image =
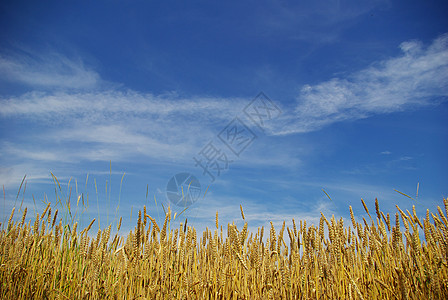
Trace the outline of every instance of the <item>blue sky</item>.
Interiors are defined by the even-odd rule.
[[[395,205],[408,210],[415,204],[419,213],[435,209],[447,195],[447,156],[443,151],[448,145],[448,129],[445,122],[448,111],[448,23],[446,1],[207,1],[111,1],[2,1],[0,7],[0,180],[5,192],[1,207],[3,222],[14,205],[42,209],[44,201],[57,202],[51,171],[62,185],[57,195],[74,203],[80,194],[89,199],[89,206],[80,219],[85,226],[92,217],[100,218],[101,228],[113,221],[116,211],[125,218],[125,230],[133,227],[137,210],[146,204],[150,214],[158,218],[164,213],[160,204],[170,205],[166,195],[167,182],[175,175],[184,172],[194,175],[201,184],[201,196],[182,216],[199,229],[213,227],[215,212],[220,211],[220,221],[242,223],[238,205],[243,204],[250,229],[272,222],[276,225],[293,218],[316,222],[322,213],[347,218],[348,206],[352,205],[358,218],[364,216],[361,198],[373,209],[376,196],[385,212],[395,212]],[[211,149],[210,144],[218,150],[224,169],[212,179],[194,160]],[[218,136],[229,136],[232,128],[252,138],[237,157]],[[274,108],[259,128],[244,112],[245,107],[263,109],[263,105]],[[417,199],[412,200],[394,191],[398,190]],[[257,97],[261,91],[268,98],[262,101]],[[17,194],[24,175],[26,183]]]

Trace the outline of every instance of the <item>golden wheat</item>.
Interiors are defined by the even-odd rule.
[[[148,215],[145,207],[138,214],[137,226],[125,238],[116,234],[110,243],[111,225],[103,229],[99,228],[94,239],[87,235],[95,221],[94,218],[83,231],[77,231],[78,223],[63,224],[55,210],[51,226],[51,204],[32,221],[25,223],[27,211],[26,207],[18,223],[14,222],[14,208],[6,225],[0,232],[0,299],[272,299],[448,299],[448,201],[443,199],[445,211],[438,207],[435,214],[427,210],[425,219],[419,220],[415,208],[405,212],[398,207],[393,226],[375,200],[376,221],[371,218],[366,203],[361,201],[371,221],[357,222],[350,206],[351,227],[344,225],[343,219],[327,219],[322,213],[317,227],[301,220],[298,228],[294,219],[292,229],[283,222],[278,235],[271,221],[268,239],[263,240],[264,226],[253,233],[248,231],[248,223],[240,205],[241,215],[245,222],[241,230],[234,224],[227,224],[227,237],[223,237],[223,226],[219,232],[218,216],[216,212],[214,233],[208,228],[198,237],[196,229],[183,223],[173,230],[170,207],[165,215],[163,226],[159,227],[155,219]],[[284,239],[285,229],[289,237],[289,244]],[[423,231],[424,241],[420,239],[419,227]],[[122,225],[120,217],[117,232]]]

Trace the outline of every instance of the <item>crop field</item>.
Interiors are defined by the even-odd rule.
[[[307,225],[306,220],[292,220],[294,226],[277,228],[259,228],[257,232],[249,232],[242,207],[241,214],[244,224],[241,229],[233,224],[220,224],[218,213],[210,219],[216,219],[216,226],[200,233],[186,223],[179,223],[168,207],[163,224],[157,224],[144,207],[138,214],[138,221],[134,229],[125,236],[117,235],[111,236],[111,226],[98,230],[96,237],[92,228],[95,219],[84,229],[79,228],[76,222],[64,224],[57,210],[52,211],[50,204],[26,224],[27,208],[14,218],[14,208],[7,224],[1,224],[0,241],[0,299],[448,299],[448,200],[443,198],[443,204],[432,212],[427,209],[425,218],[418,218],[415,208],[410,212],[399,209],[390,214],[381,211],[377,200],[371,210],[362,202],[368,217],[357,221],[350,206],[351,223],[345,225],[342,219],[321,215],[319,225]],[[113,231],[119,231],[122,219]]]

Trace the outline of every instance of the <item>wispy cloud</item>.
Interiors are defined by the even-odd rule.
[[[246,101],[249,99],[231,98],[207,97],[196,97],[184,98],[174,93],[167,94],[156,96],[149,93],[145,94],[129,90],[127,91],[112,90],[105,91],[85,92],[74,93],[66,92],[45,93],[41,92],[27,93],[19,97],[13,97],[1,99],[3,106],[0,112],[3,116],[11,116],[15,115],[31,117],[36,116],[43,118],[49,115],[62,114],[74,117],[81,117],[86,118],[90,115],[94,114],[95,119],[103,115],[101,119],[112,117],[115,118],[120,118],[128,116],[159,117],[171,116],[175,114],[180,114],[184,116],[193,116],[198,117],[204,120],[216,118],[226,118],[238,109],[242,109],[245,103],[241,103],[241,108],[235,107],[234,103],[242,100]]]
[[[25,63],[16,58],[12,67],[5,68],[11,61],[2,58],[2,66],[17,80],[25,78],[34,72],[41,72],[43,77],[56,78],[61,65],[66,66],[70,75],[60,82],[61,89],[54,91],[26,93],[20,96],[0,97],[0,117],[7,122],[15,120],[14,124],[29,123],[39,126],[39,130],[28,132],[25,127],[21,128],[23,135],[20,140],[5,137],[0,145],[4,167],[11,167],[15,162],[47,163],[57,161],[74,162],[81,161],[125,161],[137,155],[156,160],[160,162],[178,160],[188,161],[249,103],[253,99],[197,96],[186,97],[173,93],[158,95],[113,89],[72,90],[68,88],[70,80],[80,77],[97,78],[89,83],[101,80],[96,73],[83,66],[82,62],[67,62],[60,58],[52,68],[49,59],[43,59],[41,68],[37,63]],[[269,123],[269,133],[276,135],[286,135],[314,131],[336,122],[365,118],[374,114],[390,113],[417,106],[436,104],[447,99],[448,89],[448,34],[435,39],[427,48],[418,41],[405,42],[400,45],[402,55],[378,62],[345,78],[336,78],[311,86],[303,86],[295,106],[290,110],[282,109],[284,113],[274,122]],[[252,153],[239,163],[250,165],[297,166],[301,163],[300,156],[291,148],[260,141],[251,149]],[[53,84],[58,85],[58,81],[47,81]],[[288,142],[279,138],[280,143]]]
[[[418,106],[436,104],[446,100],[448,95],[448,33],[434,40],[432,44],[425,48],[420,41],[408,41],[401,44],[402,55],[386,60],[378,62],[345,78],[335,78],[312,86],[308,85],[303,86],[297,100],[297,105],[293,114],[284,114],[282,128],[277,126],[273,131],[277,134],[288,134],[313,131],[336,122],[365,118],[375,114],[390,113]]]
[[[46,93],[37,92],[24,94],[18,97],[0,98],[1,107],[0,116],[8,120],[15,119],[28,120],[42,126],[42,130],[34,132],[28,137],[42,147],[46,145],[49,149],[30,149],[25,145],[15,145],[13,141],[1,145],[3,152],[16,156],[36,160],[52,160],[58,157],[64,161],[89,160],[109,160],[120,161],[137,154],[156,159],[181,159],[192,155],[193,151],[199,151],[205,140],[217,134],[216,123],[223,127],[241,110],[249,99],[225,99],[206,97],[197,97],[185,99],[175,94],[157,96],[130,91],[126,92],[113,90],[102,92],[72,93],[68,92]],[[234,103],[241,103],[240,107]]]
[[[58,53],[53,53],[39,56],[29,54],[18,56],[8,56],[0,55],[0,76],[9,81],[19,82],[34,87],[63,88],[75,89],[84,88],[91,88],[96,86],[100,80],[100,76],[94,71],[85,66],[81,59],[70,59]]]
[[[36,183],[40,183],[44,182],[47,183],[51,183],[50,178],[50,174],[48,170],[34,164],[31,164],[27,162],[16,164],[10,166],[6,166],[4,165],[0,167],[0,184],[6,188],[12,188],[18,190],[21,182],[24,176],[26,175],[27,180],[31,180]]]

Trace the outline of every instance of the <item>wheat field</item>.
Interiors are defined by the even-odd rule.
[[[7,224],[2,224],[0,235],[0,299],[448,299],[448,199],[443,199],[444,212],[439,206],[435,214],[427,210],[425,218],[418,218],[415,210],[403,212],[397,205],[397,211],[392,216],[381,211],[377,199],[375,203],[375,213],[371,213],[362,200],[368,219],[356,220],[350,206],[351,224],[344,224],[343,219],[328,218],[321,213],[319,225],[307,225],[306,221],[293,221],[293,226],[277,228],[259,228],[257,232],[249,232],[242,207],[240,212],[245,226],[238,228],[235,224],[220,225],[218,215],[210,217],[216,219],[216,226],[198,234],[194,228],[177,222],[168,207],[163,224],[157,224],[155,219],[148,214],[145,207],[138,214],[138,221],[134,229],[124,237],[117,234],[111,238],[111,226],[90,234],[95,218],[86,229],[79,231],[77,223],[63,224],[57,210],[52,213],[50,204],[31,221],[25,224],[27,209],[14,223],[14,208]],[[424,233],[424,240],[420,240],[420,232]]]

